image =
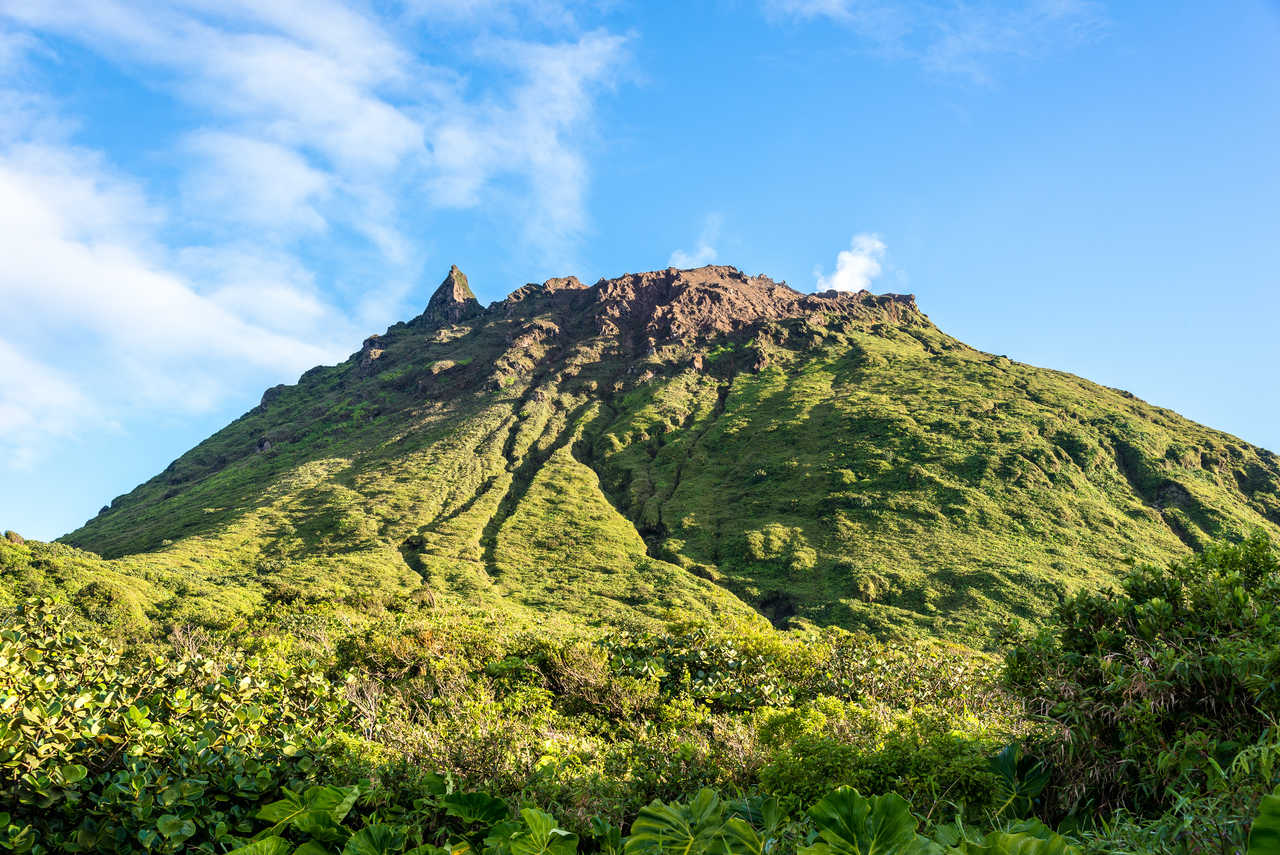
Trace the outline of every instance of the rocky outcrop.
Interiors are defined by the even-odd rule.
[[[359,357],[359,367],[366,370],[373,365],[374,361],[380,358],[385,353],[386,340],[384,336],[378,335],[372,335],[363,342]]]
[[[502,318],[526,320],[533,311],[548,311],[561,327],[580,329],[584,323],[588,335],[618,336],[631,348],[642,352],[676,341],[692,342],[743,330],[763,322],[802,317],[819,329],[830,316],[896,323],[929,322],[919,311],[912,295],[874,295],[866,291],[807,294],[763,276],[749,276],[730,266],[714,265],[690,270],[667,269],[603,279],[588,287],[575,277],[555,278],[522,286],[485,310],[479,305],[460,270],[453,266],[418,321],[433,326],[445,326],[479,318]]]
[[[761,321],[811,317],[821,320],[825,315],[876,318],[897,323],[922,318],[911,295],[874,295],[862,290],[856,293],[829,291],[819,294],[805,294],[763,276],[749,276],[732,267],[715,265],[689,270],[668,269],[602,280],[595,285],[595,317],[602,335],[627,330],[634,341],[660,343],[701,338],[738,331]]]
[[[484,310],[470,288],[466,276],[456,266],[452,266],[447,276],[431,297],[421,319],[430,325],[439,326],[458,323],[481,314]]]

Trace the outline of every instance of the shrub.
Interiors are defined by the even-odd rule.
[[[1159,812],[1178,797],[1208,792],[1239,753],[1259,740],[1280,714],[1280,559],[1265,537],[1257,535],[1238,545],[1218,545],[1168,567],[1141,566],[1128,575],[1117,592],[1079,594],[1063,603],[1059,613],[1060,627],[1021,644],[1008,656],[1007,675],[1056,726],[1056,736],[1045,748],[1056,768],[1057,807],[1064,811],[1118,807]]]
[[[220,664],[198,656],[126,658],[112,645],[68,632],[65,617],[47,600],[26,603],[0,632],[0,803],[8,808],[8,843],[19,851],[220,852],[251,831],[256,804],[311,775],[326,750],[328,730],[342,721],[336,688],[312,670],[271,671],[237,655]]]
[[[929,813],[943,803],[962,806],[966,815],[983,815],[997,808],[995,776],[990,759],[1006,742],[1008,735],[927,705],[906,711],[825,699],[801,709],[765,714],[761,740],[776,747],[774,753],[758,774],[763,791],[791,807],[812,803],[835,786],[851,786],[867,792],[898,792]]]

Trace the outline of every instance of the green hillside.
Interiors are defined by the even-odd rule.
[[[107,558],[113,573],[146,580],[131,596],[148,615],[230,617],[272,601],[338,600],[360,608],[404,597],[523,625],[654,625],[670,612],[706,619],[796,619],[883,632],[909,628],[970,640],[998,630],[1012,617],[1039,619],[1069,590],[1107,586],[1126,560],[1169,561],[1210,540],[1260,530],[1280,535],[1280,462],[1275,455],[1112,389],[974,350],[937,329],[909,297],[842,294],[807,295],[727,267],[636,274],[586,287],[573,278],[526,286],[483,310],[455,268],[422,315],[371,338],[342,365],[311,369],[295,385],[268,390],[261,403],[63,539]]]

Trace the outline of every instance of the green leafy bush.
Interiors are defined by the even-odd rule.
[[[1280,558],[1264,536],[1258,535],[1239,545],[1220,545],[1167,567],[1141,566],[1129,574],[1118,591],[1102,594],[1082,593],[1066,601],[1059,612],[1060,629],[1046,632],[1015,649],[1008,659],[1008,676],[1054,724],[1057,735],[1045,748],[1056,770],[1053,791],[1057,810],[1076,812],[1121,806],[1154,812],[1225,786],[1233,760],[1268,734],[1280,714]],[[1231,788],[1255,787],[1255,799],[1276,784],[1274,762],[1248,783],[1236,779]],[[1248,805],[1237,816],[1252,815]]]
[[[198,656],[125,658],[111,644],[68,632],[64,615],[47,600],[25,604],[0,632],[0,803],[9,806],[7,845],[21,852],[137,852],[222,851],[235,836],[250,833],[256,803],[314,775],[332,729],[342,722],[339,688],[314,671],[270,668],[239,655],[219,663]]]
[[[866,799],[853,789],[841,788],[822,799],[808,814],[816,828],[818,840],[811,845],[800,849],[798,855],[977,855],[1079,855],[1079,848],[1038,822],[1023,822],[980,836],[959,825],[940,827],[931,839],[918,833],[919,823],[902,797],[893,793]]]
[[[896,791],[929,808],[938,803],[961,804],[974,815],[998,809],[997,780],[989,759],[1008,741],[1007,733],[992,729],[975,720],[955,716],[936,706],[926,705],[907,711],[823,699],[801,708],[766,715],[765,738],[777,747],[759,773],[762,788],[792,806],[813,802],[838,783],[871,792]],[[793,724],[798,716],[805,720],[802,726]]]

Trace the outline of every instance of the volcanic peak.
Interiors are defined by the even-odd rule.
[[[740,331],[760,322],[828,315],[894,322],[923,319],[912,295],[874,295],[866,291],[806,294],[764,276],[749,276],[729,265],[711,265],[693,269],[670,268],[601,279],[588,288],[573,276],[524,285],[484,310],[479,309],[462,273],[455,267],[435,294],[421,320],[438,327],[474,318],[480,321],[494,313],[508,317],[549,309],[566,327],[587,323],[595,335],[616,335],[633,342],[663,342],[703,338]]]

